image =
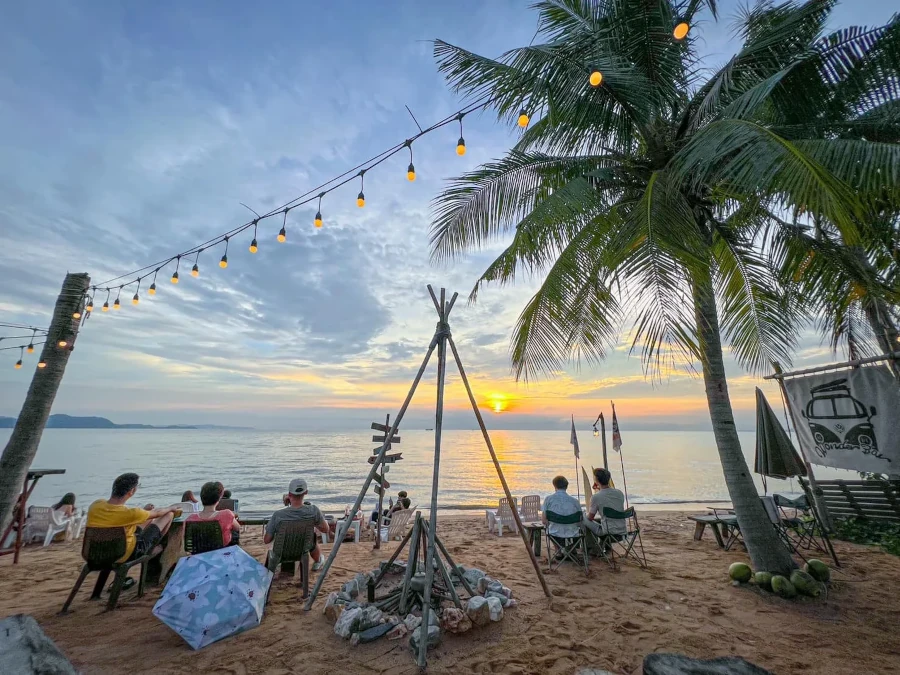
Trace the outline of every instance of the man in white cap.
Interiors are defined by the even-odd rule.
[[[325,533],[329,533],[329,526],[318,507],[308,503],[303,503],[308,491],[307,481],[298,478],[291,481],[286,496],[290,506],[274,512],[265,529],[264,543],[270,544],[274,539],[279,523],[283,522],[312,520],[315,524],[315,528],[319,531]],[[320,550],[316,539],[314,547],[309,553],[313,561],[312,570],[317,572],[322,566]]]

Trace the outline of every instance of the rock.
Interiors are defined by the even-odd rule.
[[[434,648],[440,645],[441,639],[441,632],[439,627],[435,626],[428,626],[427,633],[427,644],[428,648]],[[417,653],[422,632],[422,625],[413,631],[409,641],[409,645],[412,650]]]
[[[335,634],[344,639],[350,639],[353,633],[359,632],[360,618],[363,612],[363,608],[358,608],[347,609],[340,615],[335,623],[334,628]]]
[[[324,609],[324,613],[327,619],[332,623],[336,622],[344,610],[345,603],[341,600],[336,592],[331,592],[328,597]]]
[[[410,613],[404,620],[404,624],[406,625],[408,631],[411,632],[421,625],[423,619],[419,616],[416,616]]]
[[[417,573],[410,579],[409,586],[410,589],[424,595],[426,576],[423,574],[419,574]]]
[[[502,603],[497,597],[490,597],[486,599],[488,604],[490,621],[495,622],[500,621],[503,617],[504,612]]]
[[[738,562],[730,564],[729,571],[729,575],[732,580],[739,583],[745,583],[749,581],[752,576],[752,571],[748,564]]]
[[[353,599],[350,595],[350,594],[342,590],[343,591],[341,591],[337,593],[337,597],[347,603],[351,602]]]
[[[498,599],[503,607],[507,607],[513,601],[505,595],[495,591],[489,590],[485,593],[485,597],[490,598],[494,598]]]
[[[359,644],[360,640],[360,633],[353,633],[350,639],[350,642],[351,646],[356,646]]]
[[[357,581],[355,578],[342,585],[341,592],[347,595],[351,599],[355,598],[360,594],[360,589]]]
[[[479,579],[486,576],[486,573],[476,568],[466,569],[460,565],[454,573],[454,576],[461,576],[466,579],[470,586],[474,588],[477,587]]]
[[[442,614],[440,624],[441,628],[446,631],[451,633],[458,634],[465,632],[472,628],[472,620],[460,609],[455,607],[445,608]]]
[[[382,623],[355,634],[354,637],[358,637],[357,644],[365,644],[374,641],[391,632],[395,626],[390,623]]]
[[[438,612],[433,609],[428,613],[428,622],[429,626],[440,626],[440,618]]]
[[[643,675],[773,675],[769,672],[739,657],[722,657],[706,660],[689,658],[678,654],[654,653],[646,656],[643,663]]]
[[[481,596],[477,596],[470,599],[467,604],[466,613],[474,626],[482,627],[488,625],[491,620],[491,611],[488,604],[488,599]]]
[[[362,632],[376,626],[381,625],[381,620],[383,616],[383,612],[373,605],[370,605],[362,608],[359,620],[358,631]]]
[[[0,620],[0,673],[28,675],[78,675],[76,670],[31,616],[20,614]]]
[[[406,636],[410,632],[405,623],[401,622],[393,626],[391,630],[387,634],[387,640],[396,640],[401,639]]]

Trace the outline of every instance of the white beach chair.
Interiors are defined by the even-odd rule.
[[[385,542],[402,539],[406,532],[406,528],[413,513],[416,506],[415,507],[394,512],[391,517],[389,524],[386,526],[381,525],[380,530],[381,541]]]
[[[50,513],[52,509],[50,507],[34,506],[28,507],[23,536],[23,542],[27,544],[44,538],[50,526]]]
[[[540,520],[541,499],[539,495],[527,495],[522,498],[521,506],[519,510],[520,517],[523,522],[535,522]]]
[[[487,521],[489,532],[497,532],[498,536],[502,536],[503,527],[507,527],[512,532],[517,532],[516,520],[511,510],[518,509],[518,502],[517,498],[513,497],[512,505],[506,498],[501,498],[498,503],[498,508],[496,511],[488,510],[486,512]]]
[[[52,542],[55,536],[61,533],[65,533],[67,541],[70,537],[70,533],[74,518],[63,514],[62,511],[51,509],[49,512],[49,520],[44,540],[43,546],[46,547]]]
[[[362,519],[357,519],[350,521],[350,528],[354,530],[354,543],[359,543],[361,532]],[[337,527],[335,531],[335,539],[336,541],[346,533],[347,522],[346,518],[338,521]],[[321,543],[325,544],[329,543],[329,534],[320,532]]]
[[[79,514],[75,516],[71,528],[71,532],[70,536],[71,540],[78,540],[83,534],[86,524],[87,516],[86,511],[82,510]]]

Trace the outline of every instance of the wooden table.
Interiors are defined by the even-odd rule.
[[[16,535],[14,547],[0,551],[0,556],[14,554],[13,564],[17,564],[22,543],[22,537],[27,513],[27,502],[39,479],[45,475],[60,475],[65,473],[65,469],[54,469],[50,470],[29,470],[26,475],[21,493],[17,501],[18,511],[16,520],[12,521],[0,537],[0,542],[4,542],[15,525],[16,527]]]
[[[544,525],[540,522],[533,522],[529,523],[523,523],[523,526],[528,533],[530,543],[533,549],[534,554],[537,559],[540,559],[542,547],[542,541],[544,529]]]

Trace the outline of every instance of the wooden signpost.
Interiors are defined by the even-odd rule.
[[[402,459],[402,453],[387,454],[393,444],[400,443],[401,439],[390,425],[390,415],[388,414],[383,425],[376,422],[372,423],[371,428],[376,431],[381,431],[382,435],[373,435],[372,441],[382,444],[373,450],[373,455],[367,459],[369,464],[378,464],[377,471],[373,477],[374,490],[378,496],[378,502],[376,514],[376,525],[374,549],[380,549],[381,537],[381,522],[383,507],[383,499],[385,491],[390,487],[390,483],[383,478],[389,467],[385,465],[394,463]]]

